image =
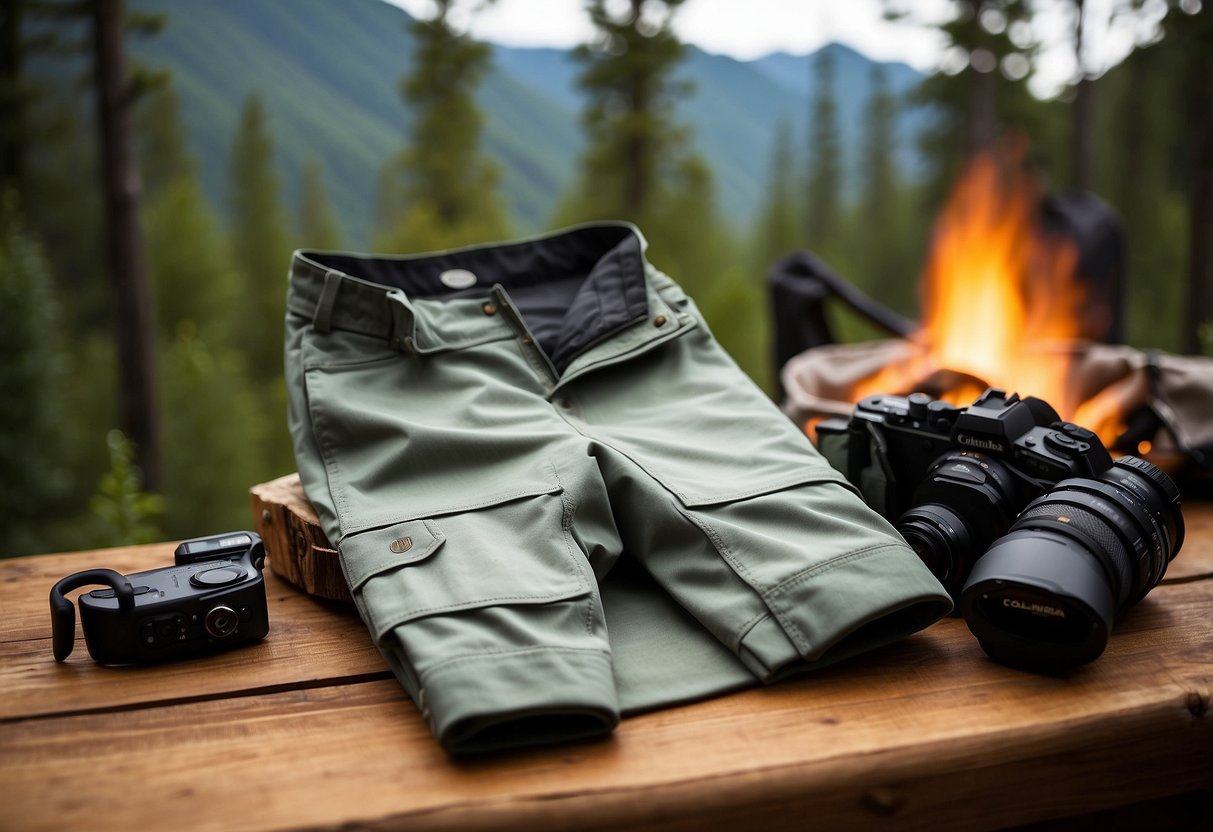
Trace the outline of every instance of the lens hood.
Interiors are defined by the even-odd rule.
[[[1060,670],[1092,661],[1104,652],[1115,612],[1115,603],[1106,571],[1098,559],[1066,537],[1049,530],[1025,530],[998,540],[977,562],[959,599],[959,611],[987,654],[996,661],[1012,666],[1044,670]]]

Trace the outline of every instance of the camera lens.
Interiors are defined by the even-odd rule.
[[[941,456],[932,465],[913,497],[914,506],[903,514],[897,523],[897,529],[936,577],[955,599],[964,583],[974,563],[998,536],[1005,531],[1020,505],[1013,477],[1007,468],[998,460],[973,451],[952,451]]]
[[[207,612],[204,621],[206,631],[211,635],[217,638],[224,638],[234,634],[238,624],[238,617],[235,611],[226,606],[221,605],[213,608]]]
[[[1183,543],[1184,529],[1177,488],[1166,474],[1145,460],[1125,456],[1097,479],[1069,479],[1029,505],[1008,531],[976,564],[961,596],[960,612],[991,658],[1009,665],[1058,669],[1089,662],[1104,652],[1114,616],[1146,595],[1156,585]]]

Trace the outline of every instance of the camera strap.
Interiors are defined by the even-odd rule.
[[[123,575],[111,569],[91,569],[72,574],[58,581],[51,589],[50,596],[54,656],[56,661],[63,662],[73,651],[75,636],[75,607],[71,600],[65,597],[65,593],[91,584],[103,584],[114,589],[120,611],[129,615],[134,609],[134,592],[129,580]]]

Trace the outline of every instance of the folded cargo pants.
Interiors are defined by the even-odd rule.
[[[297,251],[292,264],[286,343],[290,421],[300,476],[328,537],[336,542],[352,594],[376,644],[444,748],[463,753],[606,733],[627,713],[720,693],[827,664],[909,634],[949,612],[949,597],[892,528],[863,502],[716,343],[693,303],[674,281],[646,262],[641,233],[626,224],[595,224],[523,241],[407,258]]]

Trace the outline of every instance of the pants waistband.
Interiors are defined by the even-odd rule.
[[[486,330],[501,333],[501,320],[491,318],[491,306],[511,290],[530,295],[544,292],[544,285],[584,277],[583,285],[575,297],[565,298],[574,339],[590,339],[646,314],[644,240],[638,229],[626,223],[595,223],[511,243],[483,245],[442,252],[402,256],[369,255],[338,252],[296,251],[292,259],[287,310],[310,320],[319,332],[335,328],[389,340],[396,348],[423,352],[484,338]]]

